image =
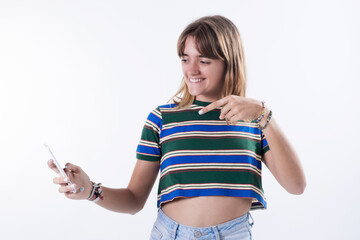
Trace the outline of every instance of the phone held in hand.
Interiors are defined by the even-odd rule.
[[[52,152],[47,144],[44,144],[44,146],[47,150],[51,158],[52,158],[55,165],[56,166],[60,173],[63,177],[67,177],[69,179],[62,167],[61,167],[59,163],[56,159]],[[72,184],[70,181],[66,184],[71,185],[72,185]],[[77,193],[76,192],[75,188],[74,190],[72,190],[73,193]]]

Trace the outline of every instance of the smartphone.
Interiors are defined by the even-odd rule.
[[[52,152],[47,144],[44,144],[44,146],[48,151],[49,154],[54,161],[53,161],[60,173],[63,177],[68,177],[65,172],[56,159]],[[70,181],[66,184],[71,185],[72,185],[72,184]],[[75,188],[74,190],[72,190],[73,193],[77,193],[76,192]]]

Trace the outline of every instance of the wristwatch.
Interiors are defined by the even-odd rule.
[[[99,201],[99,199],[103,200],[102,191],[101,183],[96,183],[91,181],[93,186],[92,189],[90,196],[87,199],[90,201],[95,202]]]

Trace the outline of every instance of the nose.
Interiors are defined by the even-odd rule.
[[[195,76],[199,74],[200,74],[200,69],[198,63],[197,64],[194,60],[192,63],[189,63],[187,71],[189,76]]]

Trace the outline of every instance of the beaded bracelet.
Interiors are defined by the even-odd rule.
[[[262,130],[264,130],[267,126],[272,116],[272,112],[271,109],[266,123],[263,127],[259,124],[259,128]]]
[[[256,122],[259,123],[263,117],[265,113],[265,102],[263,101],[261,101],[262,105],[262,113],[260,117],[258,118],[257,118]]]

